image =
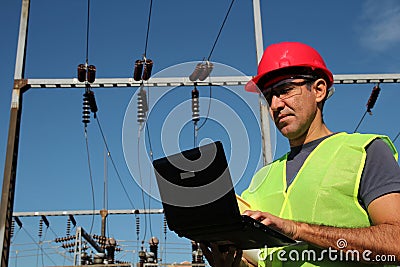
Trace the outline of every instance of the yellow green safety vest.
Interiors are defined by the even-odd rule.
[[[259,170],[253,178],[248,188],[242,193],[242,197],[250,204],[252,210],[265,211],[282,218],[314,224],[341,227],[366,227],[371,225],[368,215],[358,202],[358,193],[361,176],[364,168],[366,156],[366,146],[377,138],[381,138],[391,149],[397,161],[397,152],[392,142],[385,136],[370,134],[356,134],[338,133],[323,140],[310,154],[307,158],[289,187],[286,182],[286,168],[287,154]],[[332,260],[320,260],[317,253],[317,261],[300,261],[307,257],[298,257],[305,249],[309,249],[307,244],[292,247],[276,248],[270,248],[266,250],[262,250],[260,255],[259,266],[363,266],[359,263],[343,262],[332,262]],[[280,253],[287,256],[279,258],[288,261],[280,261],[276,255],[280,250],[286,250],[286,254],[282,251]],[[293,251],[293,257],[289,257],[289,251]],[[298,250],[297,254],[292,250]]]

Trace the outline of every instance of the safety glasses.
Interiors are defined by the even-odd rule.
[[[273,96],[275,96],[280,99],[282,100],[287,99],[296,95],[300,95],[302,91],[302,86],[306,85],[307,84],[311,84],[315,81],[315,77],[311,76],[310,77],[306,76],[302,76],[300,77],[294,77],[287,79],[284,80],[270,87],[266,88],[263,89],[262,92],[268,104],[271,104]],[[303,79],[303,81],[296,81],[300,79]]]

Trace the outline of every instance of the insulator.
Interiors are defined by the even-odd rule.
[[[146,81],[147,80],[151,77],[151,74],[153,66],[153,61],[150,59],[146,59],[145,61],[142,77],[142,79]]]
[[[164,235],[166,239],[167,229],[167,221],[164,213],[163,225]]]
[[[135,63],[133,77],[135,81],[140,81],[141,79],[142,74],[143,70],[143,66],[144,62],[143,60],[136,60]]]
[[[140,90],[137,97],[137,103],[138,107],[137,114],[137,122],[140,124],[144,122],[146,118],[146,113],[148,109],[146,93],[146,91],[141,88],[140,89]]]
[[[39,230],[38,233],[39,231],[38,235],[40,239],[41,238],[43,233],[43,219],[40,219],[39,224]]]
[[[72,216],[70,213],[69,218],[74,226],[75,227],[77,223],[76,222],[75,217],[74,219],[73,214]]]
[[[375,88],[373,88],[370,96],[366,106],[367,106],[367,112],[369,112],[372,116],[371,110],[374,106],[376,102],[379,95],[381,88],[380,90],[379,84],[378,84],[373,87]]]
[[[136,223],[136,230],[137,240],[139,240],[140,228],[140,220],[139,216],[137,216],[135,217]]]
[[[11,234],[10,232],[11,237],[13,237],[15,228],[15,222],[16,221],[12,220],[11,227]]]
[[[204,81],[210,74],[213,69],[213,64],[210,62],[208,61],[204,64],[203,65],[204,67],[202,68],[202,72],[201,72],[199,77],[197,78],[201,81]]]
[[[97,104],[96,103],[95,96],[93,91],[89,90],[88,93],[88,98],[91,111],[91,112],[95,114],[98,110]]]
[[[195,68],[191,75],[189,76],[189,80],[193,82],[197,80],[202,72],[203,72],[203,65],[202,63],[198,63]]]
[[[82,121],[85,125],[90,122],[90,106],[88,94],[86,91],[83,95],[83,110]]]
[[[199,91],[195,87],[192,91],[192,121],[196,123],[197,122],[200,120],[199,109]]]
[[[85,82],[86,78],[86,68],[85,64],[79,64],[77,69],[78,79],[79,82]]]
[[[93,83],[95,81],[96,73],[96,67],[93,65],[89,65],[87,71],[87,80],[89,83]]]
[[[75,252],[74,249],[69,249],[68,252],[70,253],[74,253]]]
[[[71,222],[70,218],[67,219],[66,234],[68,236],[70,236],[71,226]]]

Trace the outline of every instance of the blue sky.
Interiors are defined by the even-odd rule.
[[[295,1],[261,1],[264,45],[282,41],[302,41],[319,50],[333,74],[400,73],[400,2],[395,0],[369,1],[356,0],[320,1],[315,0]],[[15,211],[67,210],[92,209],[92,204],[81,113],[83,89],[32,89],[24,95],[15,205]],[[86,1],[80,0],[64,1],[32,0],[27,51],[25,78],[76,78],[76,66],[85,60]],[[154,61],[153,74],[180,63],[201,60],[208,55],[230,2],[229,0],[211,1],[154,1],[147,56]],[[131,77],[135,60],[143,55],[149,1],[119,1],[92,0],[89,63],[97,66],[97,77]],[[231,67],[247,75],[254,75],[256,71],[256,60],[251,1],[236,0],[211,60]],[[137,88],[108,88],[95,90],[101,124],[118,171],[137,208],[143,205],[139,188],[131,177],[123,155],[122,130],[125,112]],[[4,169],[11,98],[21,2],[17,0],[2,0],[0,6],[0,169]],[[373,85],[335,85],[336,93],[327,103],[324,112],[325,121],[331,130],[352,132],[365,111],[365,107]],[[382,91],[371,116],[367,115],[358,131],[385,134],[392,138],[400,131],[397,108],[399,84],[381,84]],[[93,175],[95,181],[96,209],[102,208],[104,165],[104,145],[94,119],[88,126]],[[131,209],[110,162],[108,162],[109,196],[108,209]],[[133,216],[125,218],[110,218],[110,234],[118,239],[136,240]],[[21,256],[38,252],[36,244],[30,244],[31,252],[24,251],[24,247],[13,247],[19,250],[18,266],[25,261],[31,266],[54,265],[49,257],[58,264],[63,264],[62,257],[47,255],[42,258]],[[65,234],[66,218],[52,218],[46,241]],[[191,259],[189,242],[175,239],[170,232],[167,241],[183,243],[188,254],[167,258],[167,262]],[[37,241],[38,218],[24,218],[24,227]],[[276,155],[280,155],[288,149],[287,143],[278,133]],[[24,230],[19,230],[15,243],[33,243]],[[208,137],[216,130],[209,124],[202,133],[201,139]],[[78,218],[78,223],[90,229],[90,218]],[[161,230],[159,217],[153,220],[154,233]],[[238,185],[239,191],[244,189],[250,178],[246,177]],[[120,259],[136,261],[137,256],[133,254]],[[151,200],[151,207],[159,207],[159,203]],[[201,114],[205,116],[206,108],[202,104]],[[15,255],[9,260],[14,264],[16,259]],[[199,87],[200,94],[207,90]],[[95,230],[100,228],[96,219]],[[399,148],[399,140],[394,144]]]

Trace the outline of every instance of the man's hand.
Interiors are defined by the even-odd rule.
[[[228,250],[225,252],[221,252],[219,249],[218,245],[214,244],[211,244],[209,248],[205,245],[201,243],[200,246],[210,266],[215,267],[239,267],[240,265],[241,260],[242,256],[242,250],[234,248],[233,246],[229,246]]]
[[[297,223],[293,221],[280,218],[271,214],[267,212],[255,211],[247,210],[242,214],[249,216],[258,221],[268,226],[270,226],[283,233],[289,237],[293,239],[298,239],[298,223]]]

